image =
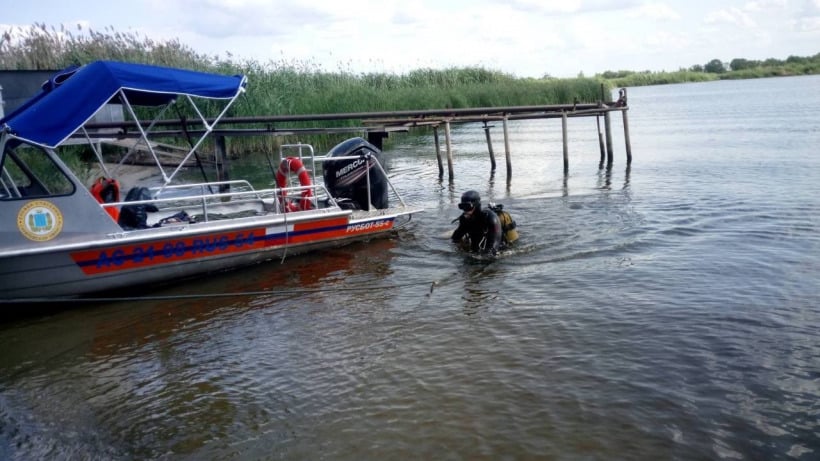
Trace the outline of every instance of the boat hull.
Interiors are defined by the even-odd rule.
[[[76,296],[89,293],[167,282],[206,273],[220,271],[324,248],[328,248],[385,235],[395,229],[396,219],[401,215],[383,214],[356,219],[350,213],[322,214],[306,212],[299,213],[271,222],[248,222],[241,226],[193,225],[148,236],[133,233],[128,236],[94,243],[85,247],[56,247],[37,253],[6,254],[0,258],[0,300],[44,299]]]
[[[276,187],[255,188],[250,179],[228,179],[226,134],[214,129],[244,92],[248,81],[243,75],[224,75],[130,63],[99,61],[57,72],[43,89],[8,117],[0,118],[0,243],[0,303],[37,300],[53,301],[95,292],[155,284],[375,237],[390,232],[422,209],[407,206],[380,163],[381,150],[361,138],[353,138],[332,149],[332,155],[317,155],[310,144],[279,144],[278,171],[269,152],[266,156]],[[57,147],[85,141],[99,164],[98,178],[86,178],[92,169],[77,170],[62,160]],[[155,177],[129,181],[118,170],[136,155],[145,155],[156,168]],[[94,115],[110,108],[110,101],[118,101],[123,120],[122,131],[103,129],[94,122]],[[182,123],[179,129],[162,121],[168,109],[183,95],[191,121],[177,108]],[[200,159],[207,140],[212,141],[217,180],[208,180]],[[195,158],[205,182],[186,181],[184,172]],[[316,180],[317,165],[323,169],[322,183]],[[104,157],[102,144],[113,146]],[[173,162],[159,156],[170,153]]]

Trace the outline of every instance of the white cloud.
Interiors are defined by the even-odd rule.
[[[743,7],[744,10],[750,12],[755,12],[773,8],[784,8],[787,4],[787,0],[756,0],[746,3]]]
[[[669,52],[677,50],[685,49],[692,45],[692,42],[687,34],[680,34],[663,31],[659,31],[646,37],[645,42],[651,51],[660,52]]]
[[[815,17],[799,18],[793,21],[793,28],[797,31],[803,33],[820,34],[820,16],[813,16]]]
[[[628,14],[628,17],[630,17],[656,21],[677,20],[681,18],[679,13],[665,3],[653,2],[644,3],[644,4]]]
[[[752,28],[758,24],[744,11],[738,8],[730,8],[711,12],[706,16],[705,21],[708,24],[730,24],[742,27]]]
[[[581,0],[549,1],[539,0],[513,0],[508,4],[512,7],[523,11],[534,12],[542,14],[565,14],[578,12],[581,8],[583,4]]]
[[[801,14],[804,16],[816,16],[820,15],[820,0],[804,0],[803,6]]]

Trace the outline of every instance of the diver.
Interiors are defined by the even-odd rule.
[[[477,191],[469,190],[462,195],[458,208],[464,213],[457,219],[459,224],[451,238],[453,242],[468,244],[472,252],[496,255],[502,247],[502,225],[496,212],[491,209],[482,209],[480,196]]]

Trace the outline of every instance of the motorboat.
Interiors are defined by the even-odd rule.
[[[0,301],[71,298],[93,293],[142,287],[240,267],[316,250],[389,235],[408,223],[422,208],[407,204],[393,186],[383,166],[383,152],[360,136],[345,140],[321,156],[309,144],[284,144],[259,167],[270,170],[271,181],[260,187],[251,180],[222,178],[192,181],[189,166],[206,148],[219,147],[217,125],[226,119],[230,107],[246,92],[247,78],[241,75],[224,75],[134,63],[99,61],[56,73],[36,96],[0,120]],[[183,146],[171,165],[160,150],[173,134],[162,125],[166,113],[181,108],[191,117],[184,126],[197,125],[199,130],[182,129]],[[146,184],[129,184],[127,194],[117,175],[134,155],[145,155],[156,173]],[[89,179],[68,166],[63,151],[81,148],[99,169],[100,176]],[[124,115],[124,122],[107,127],[94,116],[113,107]],[[118,162],[104,161],[112,145],[122,149]]]

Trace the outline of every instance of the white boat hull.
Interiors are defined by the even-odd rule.
[[[407,206],[380,163],[381,150],[360,137],[348,139],[320,157],[309,144],[280,144],[277,170],[269,154],[265,159],[275,179],[275,188],[256,189],[248,179],[228,179],[224,134],[213,142],[217,181],[205,179],[199,184],[181,178],[189,160],[200,159],[207,138],[213,138],[215,127],[246,88],[247,79],[240,75],[222,75],[139,64],[99,61],[56,74],[24,107],[0,121],[0,304],[34,299],[47,300],[164,282],[384,235],[410,219],[420,208]],[[63,161],[57,147],[84,139],[104,173],[89,185]],[[156,166],[157,183],[133,184],[122,201],[117,170],[135,153],[144,150]],[[122,133],[94,126],[93,116],[114,101],[137,128],[138,138],[118,139]],[[183,96],[194,120],[184,122],[181,130],[164,130],[166,110]],[[177,140],[177,152],[187,152],[170,169],[159,159],[160,138],[164,149]],[[111,142],[120,156],[118,165],[108,168],[101,147],[104,142]],[[149,122],[139,118],[133,106],[141,106],[141,118],[150,112]],[[322,168],[322,177],[316,177],[317,166]],[[197,126],[196,133],[189,130],[188,125]]]
[[[306,212],[283,219],[253,222],[240,226],[208,225],[192,225],[170,231],[134,233],[129,238],[114,238],[85,245],[72,245],[0,257],[0,291],[3,300],[64,297],[162,282],[249,265],[263,261],[281,258],[322,248],[336,247],[356,241],[382,236],[395,229],[396,219],[401,216],[384,212],[377,215],[355,219],[351,211],[330,214]]]

